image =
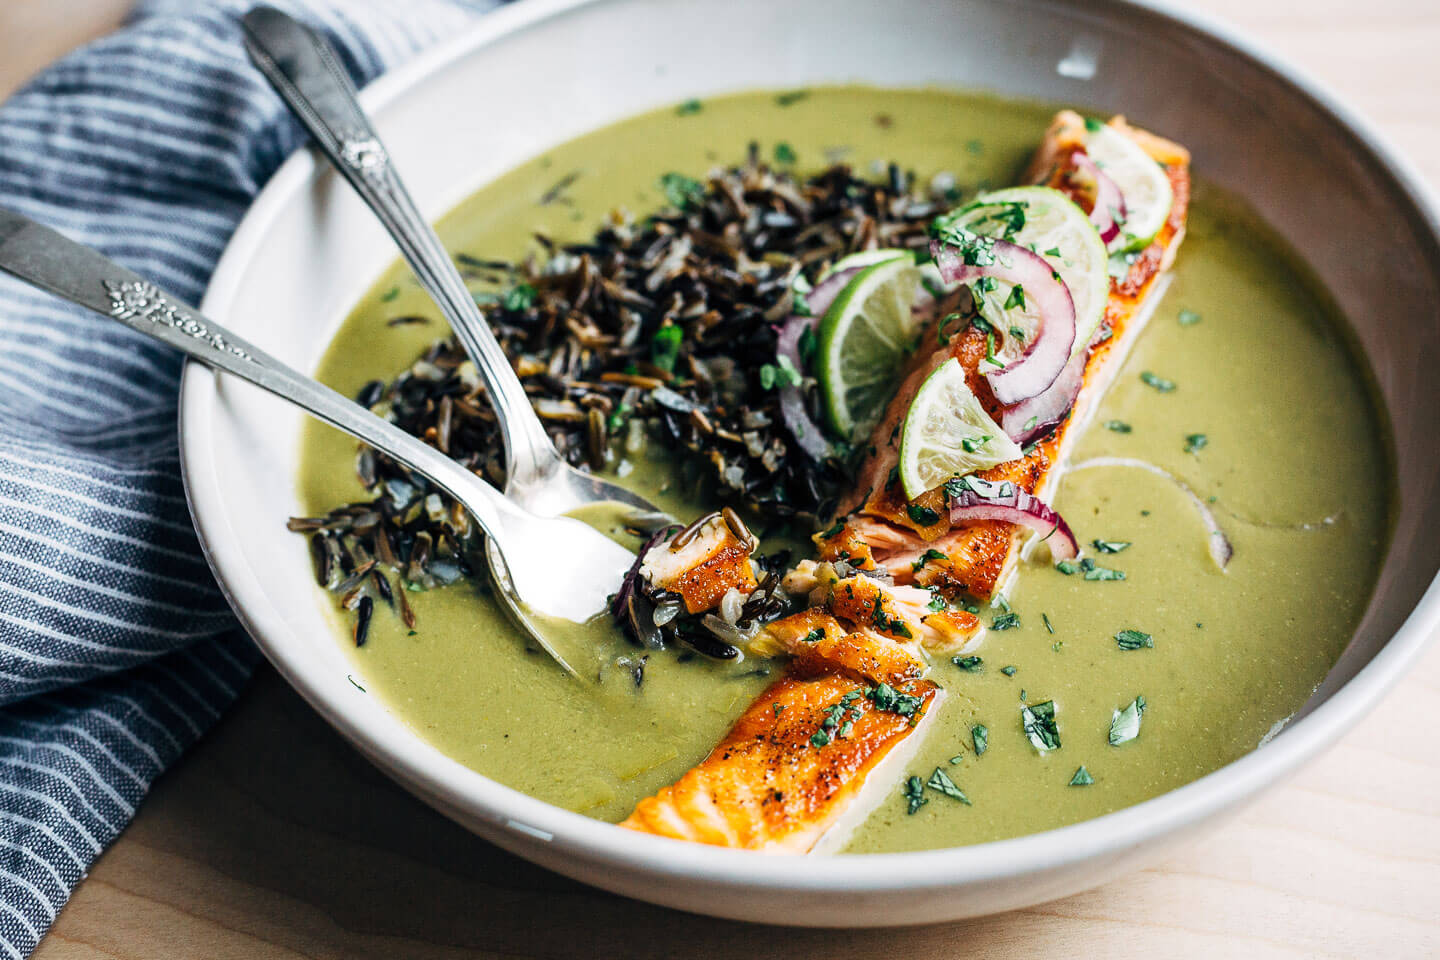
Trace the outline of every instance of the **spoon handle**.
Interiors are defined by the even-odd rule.
[[[18,214],[0,208],[0,270],[59,297],[109,317],[173,347],[205,365],[229,373],[294,404],[423,475],[468,508],[478,525],[488,534],[503,534],[502,520],[518,510],[493,487],[450,458],[313,379],[300,374],[147,281],[96,252]]]
[[[561,462],[518,379],[444,247],[415,204],[393,167],[387,152],[358,103],[355,88],[332,47],[314,31],[279,10],[260,5],[242,17],[246,49],[253,62],[305,126],[319,147],[384,224],[424,288],[431,294],[475,365],[497,412],[506,452],[507,472],[512,482],[546,474]]]

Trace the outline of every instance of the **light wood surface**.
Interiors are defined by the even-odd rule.
[[[159,783],[123,836],[97,863],[34,956],[42,958],[224,958],[737,957],[903,957],[912,960],[958,957],[1440,957],[1440,766],[1433,729],[1440,714],[1440,649],[1437,644],[1375,712],[1320,759],[1189,849],[1124,881],[1034,909],[957,924],[893,931],[794,931],[743,925],[694,917],[615,898],[547,873],[470,836],[399,790],[344,744],[268,668],[214,733]],[[1217,0],[1203,5],[1330,83],[1406,151],[1432,183],[1440,186],[1440,55],[1440,3],[1432,0]],[[117,23],[125,4],[116,0],[0,0],[0,96],[55,55]]]

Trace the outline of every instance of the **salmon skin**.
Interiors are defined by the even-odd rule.
[[[948,653],[977,642],[984,630],[973,613],[933,609],[925,589],[988,599],[1000,588],[1018,556],[1019,529],[1004,521],[981,521],[952,525],[943,487],[908,501],[892,475],[898,460],[899,428],[921,382],[951,356],[960,362],[972,391],[998,422],[1001,410],[978,367],[986,352],[985,334],[972,328],[943,343],[929,330],[875,433],[851,501],[840,511],[844,518],[814,537],[820,559],[803,561],[784,576],[785,591],[808,599],[808,609],[764,625],[749,647],[754,654],[790,656],[787,673],[752,702],[719,745],[680,780],[640,802],[621,827],[671,838],[763,852],[802,853],[838,848],[853,829],[902,779],[884,768],[906,764],[924,739],[924,727],[947,693],[927,678],[927,654]],[[1109,125],[1138,144],[1166,169],[1175,196],[1170,216],[1154,240],[1112,283],[1100,332],[1086,350],[1081,391],[1067,419],[1019,458],[978,474],[984,480],[1010,483],[1045,500],[1061,472],[1064,456],[1142,328],[1184,233],[1189,193],[1189,156],[1183,148],[1133,127],[1117,116]],[[733,547],[718,530],[709,539],[668,554],[653,551],[653,577],[682,593],[683,568],[710,562],[695,599],[702,603],[745,579],[725,549]],[[1084,145],[1084,118],[1065,110],[1052,121],[1030,167],[1026,181],[1061,189],[1086,208],[1073,157]]]
[[[814,538],[822,560],[845,559],[864,568],[883,567],[897,582],[935,589],[952,598],[961,594],[988,601],[1005,584],[1017,558],[1022,529],[1006,521],[972,520],[953,526],[943,486],[909,500],[896,477],[900,429],[914,396],[930,373],[952,357],[959,361],[971,389],[997,423],[1002,412],[978,366],[986,353],[986,336],[973,326],[940,344],[935,329],[929,331],[897,393],[874,432],[851,499],[840,506],[843,520]],[[1123,277],[1113,277],[1103,321],[1087,351],[1080,394],[1068,417],[1048,436],[1032,446],[1023,457],[976,474],[982,480],[1013,483],[1019,490],[1047,500],[1069,449],[1148,318],[1147,301],[1157,296],[1157,282],[1172,262],[1184,234],[1189,195],[1189,155],[1182,147],[1113,118],[1108,125],[1139,145],[1166,170],[1174,195],[1170,216],[1150,245],[1136,255]],[[1026,180],[1061,190],[1086,209],[1091,204],[1078,184],[1074,155],[1084,149],[1084,118],[1066,110],[1055,117],[1030,165]]]

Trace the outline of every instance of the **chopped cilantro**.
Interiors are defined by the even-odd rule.
[[[1118,553],[1128,548],[1133,543],[1125,541],[1105,541],[1097,538],[1091,542],[1098,552],[1111,554]]]
[[[957,765],[964,761],[964,755],[963,753],[950,757],[948,763],[952,765]]]
[[[1174,381],[1161,377],[1150,371],[1144,371],[1139,375],[1142,382],[1156,390],[1163,393],[1173,392],[1177,386]]]
[[[1008,665],[1001,668],[1001,672],[1008,677],[1013,677],[1017,672],[1017,668],[1012,665]]]
[[[1087,559],[1080,560],[1080,567],[1084,574],[1084,579],[1088,581],[1118,581],[1127,579],[1124,571],[1102,567],[1095,564],[1093,560]]]
[[[948,605],[943,596],[933,593],[931,598],[926,605],[929,610],[933,612],[942,612],[948,609]]]
[[[788,91],[779,93],[775,97],[776,104],[781,107],[787,107],[807,98],[810,91],[803,89],[798,90]]]
[[[400,293],[400,289],[398,286],[394,286],[381,296],[380,299],[383,302],[388,303],[396,299]]]
[[[1104,124],[1099,120],[1092,117],[1084,117],[1084,124],[1087,131],[1092,132],[1098,132],[1103,128]]]
[[[994,438],[989,435],[985,435],[978,438],[970,437],[962,438],[961,443],[962,449],[967,453],[976,453],[980,448]]]
[[[703,105],[701,101],[697,99],[690,99],[683,102],[677,106],[675,111],[678,116],[689,116],[699,113],[703,109]]]
[[[650,350],[652,364],[669,373],[673,372],[678,358],[683,337],[683,331],[681,327],[671,324],[660,328],[653,336]]]
[[[367,692],[365,687],[364,687],[356,681],[352,675],[347,674],[347,679],[354,687],[362,692]]]
[[[1190,309],[1181,309],[1177,317],[1178,322],[1182,326],[1190,326],[1199,323],[1202,318],[1200,314]]]
[[[972,656],[959,656],[951,658],[954,665],[967,672],[978,672],[982,669],[983,659],[979,656],[970,655]]]
[[[971,802],[962,791],[941,768],[937,766],[925,785],[931,789],[941,793],[966,805],[971,805]]]
[[[536,288],[530,284],[522,283],[512,288],[505,293],[502,304],[505,310],[515,312],[526,310],[533,306],[538,295]]]
[[[1147,705],[1143,695],[1137,695],[1133,701],[1121,710],[1114,710],[1108,736],[1110,745],[1117,746],[1134,739],[1138,736],[1143,715]]]
[[[1185,441],[1184,452],[1189,453],[1194,453],[1204,448],[1208,445],[1208,435],[1201,433],[1194,433],[1186,436]]]
[[[808,632],[804,638],[804,642],[809,643],[814,643],[824,639],[826,634],[824,628],[818,627]]]
[[[1087,786],[1094,784],[1094,779],[1083,764],[1077,768],[1069,782],[1068,786]]]
[[[1010,293],[1002,307],[1007,310],[1015,308],[1025,309],[1026,305],[1025,293],[1021,284],[1015,284],[1012,288]]]
[[[814,746],[818,748],[828,745],[832,739],[828,731],[822,728],[813,733],[809,742]]]
[[[768,390],[773,389],[777,386],[784,387],[797,386],[802,382],[803,378],[787,356],[779,355],[776,364],[763,364],[759,371],[759,378],[762,388]]]
[[[992,621],[991,630],[1000,631],[1016,628],[1020,626],[1020,619],[1019,615],[1013,612],[1008,612],[996,616]]]
[[[1133,429],[1129,423],[1118,420],[1106,420],[1103,425],[1105,428],[1114,432],[1125,434],[1131,433]]]
[[[1046,256],[1060,257],[1062,254],[1058,246],[1054,246],[1044,252]]]
[[[937,341],[940,346],[944,346],[948,344],[951,336],[947,329],[950,325],[961,323],[964,319],[963,315],[957,312],[952,312],[943,317],[937,326]]]
[[[845,529],[845,525],[843,521],[837,520],[832,526],[821,533],[821,537],[825,539],[830,539],[835,537]]]
[[[785,705],[776,701],[772,706],[773,713],[777,718],[785,709]]]
[[[1052,700],[1032,705],[1022,705],[1021,712],[1022,723],[1025,734],[1035,748],[1042,753],[1059,748],[1061,744],[1055,717],[1055,706]]]
[[[1120,649],[1127,651],[1143,648],[1154,648],[1153,635],[1132,629],[1123,629],[1113,636]]]
[[[909,776],[902,788],[902,793],[907,803],[907,813],[912,815],[918,811],[920,807],[929,802],[924,793],[924,785],[919,776]]]
[[[906,509],[907,516],[914,522],[923,526],[931,526],[939,521],[939,515],[933,510],[918,504],[909,504]]]
[[[912,571],[917,572],[932,560],[946,559],[946,555],[938,550],[931,548],[925,551],[916,561],[912,562]]]
[[[900,692],[883,682],[867,690],[864,694],[874,705],[877,710],[885,711],[908,717],[915,715],[923,704],[922,698]]]
[[[684,211],[698,208],[704,202],[705,190],[703,184],[692,178],[676,172],[667,172],[661,176],[659,183],[668,203],[674,208]]]
[[[1053,635],[1055,632],[1050,620],[1049,621],[1048,614],[1042,612],[1042,620],[1048,632]]]
[[[1012,325],[1009,329],[1009,334],[1018,342],[1023,342],[1025,339],[1025,331],[1020,327]],[[1019,287],[1016,288],[1018,291]]]
[[[988,750],[988,728],[982,724],[974,724],[971,729],[972,743],[974,751],[977,757],[981,756]]]
[[[1068,576],[1074,574],[1078,568],[1075,564],[1067,560],[1062,560],[1055,564],[1056,570],[1063,574]]]
[[[796,163],[797,156],[792,146],[788,142],[782,141],[777,143],[774,149],[774,158],[776,163],[782,165],[792,165]]]

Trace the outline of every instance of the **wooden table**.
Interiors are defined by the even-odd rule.
[[[410,798],[350,749],[267,668],[217,729],[157,785],[132,825],[94,867],[34,956],[44,958],[537,957],[904,957],[1192,957],[1440,956],[1440,767],[1433,730],[1440,715],[1440,649],[1438,644],[1378,709],[1332,750],[1185,853],[1119,883],[1033,909],[956,924],[895,931],[799,931],[743,925],[695,917],[613,897],[555,876],[492,848]],[[1440,85],[1440,2],[1424,0],[1212,0],[1206,6],[1334,85],[1440,185],[1440,115],[1432,101]],[[5,0],[0,6],[0,95],[63,50],[112,26],[127,5],[119,0]]]

